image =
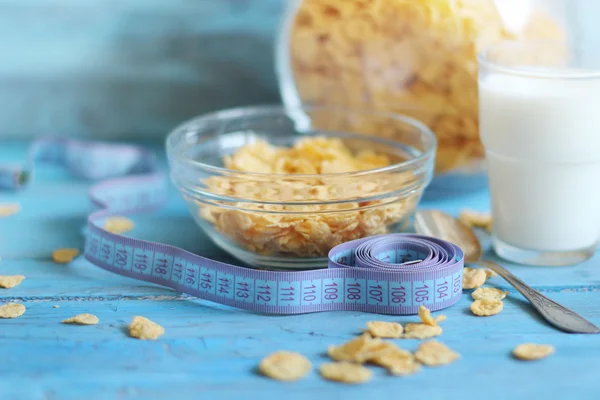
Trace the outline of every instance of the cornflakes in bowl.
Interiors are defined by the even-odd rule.
[[[201,116],[183,124],[173,131],[166,142],[172,180],[180,190],[195,220],[216,244],[247,264],[275,268],[318,268],[326,265],[326,256],[332,247],[348,241],[404,229],[432,175],[436,141],[432,132],[420,122],[405,116],[328,107],[306,107],[298,109],[275,106],[234,109]],[[392,140],[366,135],[351,126],[345,126],[343,130],[313,129],[313,121],[339,121],[342,117],[385,125],[399,140]]]

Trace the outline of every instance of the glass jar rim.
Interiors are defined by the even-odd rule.
[[[173,129],[166,139],[166,148],[168,156],[191,167],[223,175],[234,175],[238,177],[249,177],[281,179],[281,178],[308,179],[347,177],[354,177],[382,173],[395,172],[414,169],[420,164],[434,157],[437,146],[436,134],[423,123],[413,118],[398,113],[359,110],[345,107],[313,105],[305,105],[297,107],[290,107],[282,105],[255,105],[221,110],[197,116],[182,123]],[[302,113],[304,111],[327,111],[389,119],[401,122],[415,129],[422,140],[424,149],[420,154],[412,158],[384,167],[348,172],[321,174],[293,174],[249,172],[234,170],[205,163],[190,158],[185,155],[186,145],[179,145],[184,135],[189,134],[191,127],[210,121],[229,121],[243,118],[248,115],[289,115]],[[355,138],[379,142],[387,142],[393,145],[403,144],[394,140],[359,134],[350,134]]]

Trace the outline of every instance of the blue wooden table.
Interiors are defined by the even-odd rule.
[[[0,193],[0,203],[18,201],[23,208],[19,214],[0,220],[0,275],[23,274],[27,278],[19,287],[0,291],[0,302],[23,302],[28,311],[18,319],[0,320],[0,400],[33,399],[253,399],[257,398],[314,399],[416,398],[423,399],[450,399],[467,397],[492,399],[587,399],[600,398],[600,336],[570,335],[557,331],[538,318],[522,297],[511,290],[501,314],[487,318],[474,317],[469,310],[470,298],[467,292],[459,304],[443,312],[448,316],[440,340],[463,355],[460,360],[449,366],[425,369],[410,377],[392,377],[377,369],[371,382],[360,385],[337,384],[321,379],[316,371],[297,383],[282,383],[263,378],[254,371],[260,359],[274,350],[285,349],[304,353],[316,366],[328,360],[324,353],[328,345],[343,342],[355,336],[368,320],[376,319],[403,322],[416,321],[415,317],[378,316],[357,312],[334,312],[295,316],[263,316],[189,298],[173,291],[101,271],[81,258],[68,265],[53,264],[49,256],[56,247],[83,247],[82,226],[93,207],[87,197],[88,182],[73,179],[56,167],[39,168],[34,183],[21,193]],[[547,268],[507,265],[513,272],[549,296],[600,324],[600,257],[569,268]],[[166,242],[205,256],[234,261],[214,247],[189,216],[177,192],[173,189],[167,206],[158,213],[136,217],[135,237]],[[434,207],[453,213],[464,207],[488,210],[486,190],[451,195],[439,188],[425,197],[420,207]],[[165,326],[166,334],[157,341],[140,341],[128,337],[126,327],[135,315],[145,316]],[[513,347],[526,341],[556,345],[555,355],[537,362],[519,362],[509,356]],[[26,142],[0,142],[0,163],[24,158]],[[61,320],[79,313],[93,313],[101,319],[96,326],[62,325]],[[413,351],[420,343],[413,339],[398,342],[403,347]],[[489,281],[491,285],[509,289],[498,276]]]

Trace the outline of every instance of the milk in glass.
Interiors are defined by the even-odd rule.
[[[560,252],[582,252],[580,257],[572,258],[573,263],[589,257],[600,238],[600,75],[579,73],[572,71],[532,71],[523,74],[513,71],[492,71],[481,71],[479,85],[481,137],[485,147],[494,225],[493,230],[496,250],[502,257],[503,247],[527,251],[531,254],[547,252],[558,258]],[[553,260],[545,257],[545,261],[521,259],[512,260],[535,264],[563,264],[559,259]]]

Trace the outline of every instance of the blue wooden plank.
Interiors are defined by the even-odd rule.
[[[3,57],[0,66],[0,91],[4,100],[0,112],[0,137],[29,137],[55,133],[84,137],[107,138],[162,138],[172,128],[182,121],[201,113],[227,107],[257,103],[276,103],[279,99],[273,63],[273,43],[284,2],[280,0],[202,0],[198,1],[122,0],[59,1],[37,0],[18,1],[4,0],[0,2],[0,51]]]
[[[51,393],[59,399],[82,398],[117,398],[128,393],[147,398],[206,398],[233,399],[242,396],[249,399],[272,398],[285,394],[286,398],[332,398],[358,399],[374,396],[388,397],[398,394],[428,398],[462,398],[466,394],[484,394],[487,399],[563,398],[568,388],[570,398],[587,398],[600,389],[596,356],[600,350],[598,336],[570,335],[558,332],[531,316],[519,298],[505,300],[505,310],[497,316],[486,318],[472,316],[468,310],[469,301],[466,297],[456,306],[443,312],[448,315],[443,334],[439,339],[463,355],[459,361],[447,367],[427,368],[412,377],[390,377],[376,367],[373,382],[358,386],[336,384],[324,381],[314,371],[304,380],[291,384],[279,383],[257,376],[254,369],[261,358],[275,350],[284,349],[302,352],[317,366],[328,360],[323,353],[328,345],[340,343],[355,336],[366,322],[375,318],[404,323],[414,321],[416,317],[383,317],[360,313],[343,312],[271,317],[243,312],[201,302],[183,301],[150,301],[62,302],[57,310],[51,302],[26,303],[28,310],[20,319],[0,321],[0,357],[1,391],[32,399],[36,394]],[[137,341],[127,337],[124,328],[135,314],[147,316],[165,327],[167,334],[155,342]],[[511,348],[526,341],[556,345],[556,353],[548,359],[532,363],[517,362],[510,357]],[[600,311],[596,305],[600,299],[599,293],[559,293],[556,299],[589,315],[594,322],[600,322]],[[97,326],[69,326],[58,323],[63,319],[81,312],[92,312],[101,319]],[[418,346],[418,340],[397,340],[400,346],[412,351]]]

